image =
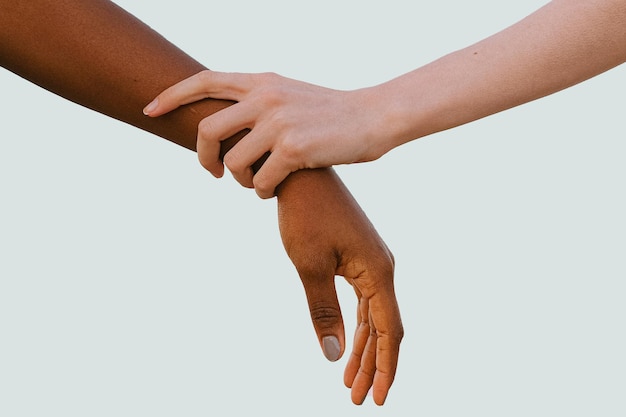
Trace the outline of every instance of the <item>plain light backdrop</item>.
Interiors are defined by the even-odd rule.
[[[301,284],[279,241],[274,200],[262,201],[231,178],[215,180],[197,164],[195,153],[56,97],[2,69],[0,76],[0,416],[236,416],[249,415],[312,416],[626,416],[626,302],[625,107],[626,68],[620,67],[564,92],[474,123],[410,143],[372,163],[336,168],[397,258],[396,283],[406,333],[396,381],[384,408],[375,407],[370,397],[362,407],[353,406],[341,381],[345,358],[333,365],[324,360],[313,331]],[[249,72],[272,71],[341,90],[378,84],[505,28],[547,2],[543,1],[332,1],[302,2],[241,0],[217,2],[119,0],[120,4],[205,65],[215,70]],[[337,280],[348,336],[354,331],[355,299],[346,282]]]

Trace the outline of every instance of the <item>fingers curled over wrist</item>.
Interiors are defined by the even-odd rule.
[[[273,197],[275,194],[275,187],[283,180],[275,181],[268,181],[268,175],[264,175],[271,171],[269,171],[270,167],[266,167],[265,164],[255,175],[253,178],[253,185],[258,196],[261,198],[265,199]]]
[[[286,164],[279,162],[282,154],[279,150],[278,152],[271,153],[253,178],[253,184],[257,194],[262,198],[270,198],[274,196],[276,187],[290,174],[296,170],[290,170],[290,167]]]
[[[224,170],[223,164],[219,157],[220,154],[221,142],[208,140],[204,139],[201,135],[199,130],[196,146],[196,148],[198,159],[202,167],[212,173],[215,177],[220,178],[223,176]],[[204,119],[202,123],[208,119]]]
[[[253,172],[251,166],[253,162],[247,162],[241,154],[243,144],[240,143],[227,152],[224,156],[224,164],[229,170],[233,176],[233,178],[246,188],[254,188],[253,181]]]

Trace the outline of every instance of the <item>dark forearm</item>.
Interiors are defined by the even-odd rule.
[[[142,114],[142,108],[163,89],[205,68],[143,23],[110,1],[102,0],[28,0],[6,1],[0,2],[0,65],[54,93],[87,107],[155,134],[195,151],[197,124],[202,118],[232,103],[219,100],[207,100],[187,106],[160,118],[148,118]]]

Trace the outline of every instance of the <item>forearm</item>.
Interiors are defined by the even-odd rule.
[[[143,23],[111,2],[104,0],[29,0],[7,1],[1,0],[0,5],[0,65],[54,93],[87,107],[156,134],[189,149],[195,150],[197,125],[202,118],[231,104],[227,101],[205,100],[182,108],[165,117],[157,119],[149,118],[142,114],[142,108],[165,87],[205,68]]]
[[[377,129],[392,129],[390,148],[420,137],[470,122],[553,93],[595,76],[626,61],[626,0],[598,0],[584,1],[556,0],[514,25],[476,44],[448,55],[415,71],[363,92],[371,96],[372,108],[384,115]]]

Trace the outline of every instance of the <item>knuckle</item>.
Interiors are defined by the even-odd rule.
[[[196,75],[202,84],[207,84],[211,82],[212,76],[212,71],[210,70],[202,70]]]
[[[383,273],[387,276],[393,277],[395,269],[395,258],[392,253],[383,242],[382,250],[379,252],[379,256],[377,258],[377,265],[381,273]]]
[[[267,108],[271,108],[279,105],[284,101],[285,93],[284,88],[280,82],[280,76],[271,72],[265,72],[267,73],[258,74],[256,81],[259,105],[264,106]]]
[[[239,154],[237,147],[235,147],[230,150],[224,155],[223,161],[230,171],[236,173],[242,172],[245,168],[244,164]]]
[[[309,257],[303,256],[295,257],[292,255],[292,259],[299,274],[302,280],[305,285],[311,279],[308,277],[315,277],[319,275],[319,270],[320,268],[318,264],[311,261]],[[297,242],[302,246],[305,244],[302,242]]]
[[[265,72],[257,74],[258,80],[260,84],[269,85],[275,84],[277,80],[280,76],[274,72]]]
[[[302,281],[305,286],[316,283],[320,280],[327,279],[328,275],[336,268],[336,260],[331,253],[328,253],[324,247],[314,240],[298,240],[290,244],[290,257]]]
[[[307,147],[304,141],[300,140],[295,137],[291,137],[289,140],[285,140],[282,142],[281,153],[281,157],[286,160],[288,164],[296,161],[300,161],[304,159],[309,153],[307,151]]]
[[[398,346],[402,343],[402,339],[404,338],[404,330],[401,325],[398,329],[395,329],[387,333],[387,337],[391,340],[392,345],[397,347]]]
[[[279,89],[275,87],[270,85],[261,87],[258,92],[258,105],[262,108],[268,109],[277,108],[282,104],[284,96]],[[276,114],[273,118],[277,119]]]
[[[365,297],[370,297],[379,292],[387,289],[393,286],[394,274],[394,264],[391,258],[378,253],[377,255],[372,255],[366,260],[362,260],[355,264],[355,270],[360,272],[355,279],[358,283],[359,288]]]
[[[390,278],[392,278],[394,274],[395,268],[394,264],[393,259],[387,256],[379,256],[372,259],[372,264],[370,268],[379,276]]]
[[[400,328],[395,332],[395,337],[398,342],[402,341],[404,337],[405,334],[403,326],[402,325],[398,327]]]
[[[272,166],[262,166],[260,170],[253,176],[253,183],[254,187],[259,195],[263,198],[268,198],[272,196],[277,182],[271,177],[270,173]]]
[[[340,312],[337,307],[332,306],[327,303],[321,302],[317,303],[313,303],[310,308],[310,313],[312,320],[318,328],[325,329],[334,327],[337,323],[341,316]]]
[[[400,343],[404,337],[404,329],[402,325],[400,324],[399,326],[395,327],[390,331],[386,335],[396,344],[400,344]]]
[[[207,117],[201,120],[198,125],[198,138],[204,140],[210,140],[211,138],[211,133],[213,130],[213,123],[211,119]]]
[[[384,331],[373,329],[371,329],[371,335],[377,338],[381,337],[385,337],[392,342],[391,343],[390,346],[399,346],[405,335],[403,327],[400,322],[397,326],[393,326],[391,330]]]

